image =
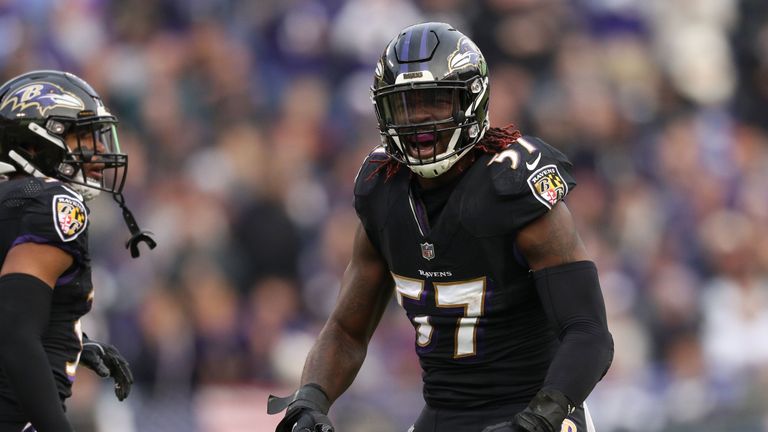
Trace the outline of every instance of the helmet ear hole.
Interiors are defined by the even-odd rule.
[[[70,177],[74,175],[76,170],[73,166],[69,164],[61,163],[60,165],[59,163],[58,171],[62,174],[68,177]]]
[[[473,124],[468,128],[467,133],[468,137],[472,140],[473,140],[478,137],[479,133],[479,127],[477,124]]]
[[[482,80],[479,78],[475,78],[472,82],[470,89],[473,94],[479,94],[482,90],[483,86],[482,85]]]
[[[46,125],[46,129],[50,132],[59,135],[63,135],[66,129],[65,125],[62,123],[58,121],[51,119],[47,121]]]

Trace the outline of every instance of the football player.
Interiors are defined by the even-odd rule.
[[[73,430],[64,413],[64,400],[69,397],[79,361],[101,376],[114,378],[116,396],[121,400],[128,396],[133,380],[127,362],[114,347],[88,339],[81,330],[80,318],[90,310],[93,296],[88,239],[89,211],[86,202],[102,191],[109,192],[120,205],[132,235],[127,245],[133,255],[139,256],[138,243],[145,242],[152,249],[155,245],[149,233],[141,231],[124,203],[122,192],[127,166],[127,156],[120,151],[116,130],[117,120],[107,109],[91,86],[76,76],[65,72],[44,70],[30,72],[14,78],[0,87],[0,216],[3,225],[0,231],[0,432],[65,432]]]
[[[541,140],[507,128],[490,128],[488,115],[489,91],[488,66],[476,44],[448,24],[431,22],[405,28],[388,45],[376,66],[372,95],[383,145],[373,150],[360,169],[355,182],[355,206],[360,222],[354,240],[353,256],[345,272],[338,302],[306,360],[299,390],[289,398],[270,398],[268,412],[288,409],[276,432],[333,431],[327,415],[330,404],[350,386],[365,358],[367,345],[393,293],[415,328],[415,346],[423,372],[423,395],[426,403],[410,432],[523,432],[590,431],[594,429],[584,401],[608,369],[614,352],[595,264],[589,259],[564,200],[575,185],[570,164],[562,153]]]

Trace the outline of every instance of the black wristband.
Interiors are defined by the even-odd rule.
[[[561,431],[561,426],[567,415],[573,411],[574,407],[565,395],[554,389],[539,391],[524,410],[516,415],[513,422],[517,426],[516,431],[557,432]]]
[[[69,432],[73,430],[66,417],[47,355],[43,347],[41,338],[47,328],[49,318],[52,289],[45,282],[29,274],[14,273],[0,277],[0,363],[13,393],[25,414],[38,432]]]
[[[553,389],[543,389],[537,393],[527,407],[530,411],[551,421],[553,425],[559,425],[571,413],[576,409],[573,403],[560,391]]]
[[[267,409],[268,414],[275,414],[287,408],[304,407],[318,411],[324,414],[327,414],[331,404],[324,390],[318,384],[312,383],[308,383],[299,388],[293,395],[286,397],[280,398],[270,395],[268,402]]]

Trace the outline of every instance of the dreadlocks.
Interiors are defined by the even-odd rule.
[[[488,129],[483,137],[475,146],[475,151],[493,154],[501,151],[518,139],[522,137],[522,133],[516,128],[514,124],[510,124],[501,128],[493,127]],[[389,156],[385,159],[375,160],[371,161],[380,165],[365,179],[368,180],[376,176],[379,172],[384,171],[387,180],[396,174],[400,168],[402,164]]]
[[[518,139],[522,137],[522,133],[518,131],[512,123],[502,128],[489,128],[482,139],[475,146],[475,148],[486,153],[490,153],[493,154],[501,151]]]

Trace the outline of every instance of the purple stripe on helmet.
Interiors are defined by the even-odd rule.
[[[402,45],[403,45],[402,60],[407,61],[408,60],[409,48],[411,37],[413,32],[412,30],[408,30],[405,36],[405,39]],[[400,73],[407,72],[408,63],[400,63]]]
[[[419,52],[419,58],[424,60],[427,55],[427,45],[429,28],[425,26],[422,35],[420,43]],[[425,62],[420,62],[420,70],[426,70],[428,69]]]

